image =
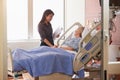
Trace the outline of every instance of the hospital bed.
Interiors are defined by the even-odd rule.
[[[101,25],[101,23],[97,23],[99,24],[96,24],[92,30],[84,37],[84,40],[83,38],[81,42],[80,40],[79,49],[79,50],[76,54],[73,61],[73,69],[76,74],[77,74],[78,71],[85,65],[94,57],[98,54],[99,51],[100,53],[100,49],[101,45],[100,47],[101,34],[101,30],[97,31],[96,32],[94,35],[91,35],[92,31],[94,31],[96,28],[97,27],[100,25]],[[71,75],[63,74],[65,73],[61,73],[57,72],[59,73],[54,73],[46,75],[40,76],[39,76],[39,80],[72,80],[72,76]],[[11,66],[11,72],[15,73],[14,74],[14,75],[18,74],[18,72],[14,72],[13,69],[13,65],[14,61],[13,63],[12,60],[11,51],[8,57],[9,63]],[[70,28],[70,29],[74,26],[76,25],[81,26],[82,26],[81,24],[77,22],[78,23],[73,24]],[[66,33],[61,36],[63,37],[63,35],[65,35],[69,30],[66,32],[64,32]],[[58,44],[59,42],[61,40],[58,40]],[[85,43],[85,44],[83,47],[83,43]],[[38,78],[34,79],[37,80]],[[9,64],[8,66],[10,67]],[[60,39],[62,39],[61,37]],[[9,70],[10,72],[10,69]]]

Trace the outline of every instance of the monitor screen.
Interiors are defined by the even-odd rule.
[[[109,2],[111,3],[108,5],[113,6],[120,6],[120,0],[110,0]]]
[[[109,6],[120,6],[120,0],[109,0]],[[100,6],[102,6],[102,0],[99,0]]]

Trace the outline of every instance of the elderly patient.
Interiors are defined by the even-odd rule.
[[[65,50],[78,51],[78,47],[79,49],[78,45],[82,37],[82,33],[84,29],[84,27],[80,27],[76,29],[74,33],[74,37],[65,41],[60,48],[63,48]]]

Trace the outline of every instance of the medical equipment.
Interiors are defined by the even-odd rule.
[[[80,43],[79,46],[79,50],[76,54],[74,58],[73,65],[74,72],[77,73],[77,71],[78,71],[91,60],[91,58],[95,57],[98,53],[99,51],[100,53],[100,46],[101,34],[101,30],[95,31],[97,32],[93,35],[91,35],[92,31],[93,31],[97,28],[96,27],[100,25],[102,23],[100,23],[96,25],[95,26],[86,36]],[[72,78],[72,76],[61,73],[52,73],[52,74],[40,76],[39,79],[40,80],[71,80]],[[82,46],[82,43],[85,42],[85,46]],[[81,26],[79,23],[75,23],[75,25],[77,24]],[[70,27],[70,28],[74,26],[74,25]],[[12,59],[11,60],[12,62]]]

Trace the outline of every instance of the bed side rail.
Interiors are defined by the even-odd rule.
[[[13,72],[13,65],[12,56],[12,52],[10,48],[8,48],[8,56],[7,54],[8,60],[8,72]]]
[[[25,70],[17,72],[15,72],[13,71],[14,67],[13,64],[12,51],[9,47],[8,49],[8,56],[7,54],[8,60],[8,75],[13,77],[15,79],[13,80],[17,80],[17,77],[22,75],[22,73],[26,73],[28,71]]]
[[[79,50],[83,47],[83,43],[85,43],[89,42],[91,37],[92,37],[91,33],[98,27],[101,26],[101,22],[100,22],[95,25],[93,25],[93,28],[88,32],[86,36],[82,38],[82,39],[79,43]],[[100,30],[101,32],[101,29]]]
[[[85,65],[95,56],[100,52],[101,48],[100,41],[101,43],[101,29],[97,31],[95,35],[91,36],[91,32],[97,28],[97,26],[100,26],[101,24],[102,23],[97,23],[99,24],[96,24],[94,28],[88,33],[80,43],[79,45],[80,47],[78,52],[75,56],[73,63],[74,72],[78,73],[76,72],[79,71],[83,66],[84,68],[84,64]],[[86,42],[85,46],[83,48],[82,43],[85,42]]]

